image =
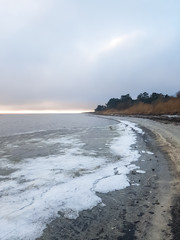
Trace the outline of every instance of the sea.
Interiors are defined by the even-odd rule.
[[[107,117],[90,114],[14,114],[8,115],[0,115],[0,239],[5,240],[9,239],[18,240],[35,239],[41,236],[47,224],[57,217],[60,217],[59,213],[70,219],[76,219],[80,211],[91,209],[99,204],[105,207],[103,202],[97,193],[107,193],[111,191],[120,190],[137,183],[130,183],[128,175],[131,171],[136,170],[143,173],[136,164],[140,156],[136,147],[137,141],[137,135],[142,135],[145,133],[136,124],[111,116]]]

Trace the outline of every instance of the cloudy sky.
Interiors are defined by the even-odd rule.
[[[53,111],[88,110],[93,109],[99,104],[104,104],[112,97],[117,97],[129,93],[134,99],[140,93],[146,91],[150,93],[157,92],[167,93],[171,95],[175,94],[180,88],[180,0],[175,0],[0,0],[0,112],[4,111],[45,110]]]

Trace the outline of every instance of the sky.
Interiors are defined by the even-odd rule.
[[[124,94],[129,93],[132,98],[136,98],[138,94],[145,91],[149,93],[155,92],[173,95],[180,89],[180,0],[174,0],[0,0],[0,112],[28,112],[32,111],[51,112],[66,112],[87,111],[95,109],[98,104],[106,104],[111,97],[119,98]]]

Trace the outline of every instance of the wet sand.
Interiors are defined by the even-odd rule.
[[[63,214],[59,212],[59,217],[51,222],[44,231],[43,235],[37,239],[42,240],[58,239],[61,240],[88,240],[103,239],[132,240],[137,239],[150,240],[161,240],[180,239],[179,227],[180,225],[179,217],[180,213],[179,181],[180,157],[180,127],[173,124],[165,124],[146,119],[126,118],[126,119],[139,124],[144,129],[145,133],[143,136],[137,136],[137,144],[132,147],[136,149],[141,153],[140,159],[134,163],[147,173],[144,174],[133,171],[129,174],[130,186],[123,190],[111,192],[107,194],[99,194],[103,201],[104,205],[100,204],[92,209],[81,212],[77,219],[68,219],[64,218]],[[155,154],[148,154],[148,150]]]
[[[167,209],[171,209],[170,212],[171,223],[170,224],[171,230],[169,239],[174,239],[172,240],[180,239],[180,228],[179,230],[180,222],[180,123],[176,121],[169,122],[171,120],[166,121],[160,118],[159,121],[154,121],[146,119],[136,118],[130,118],[128,119],[139,124],[151,130],[154,134],[156,138],[157,143],[164,154],[168,164],[169,172],[171,175],[171,180],[169,183],[169,192],[166,190],[162,196],[163,199],[167,198]],[[166,223],[165,221],[161,223],[163,224],[159,224],[163,229]],[[161,239],[160,237],[156,239]]]

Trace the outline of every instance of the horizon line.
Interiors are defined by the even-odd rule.
[[[0,110],[0,114],[75,114],[82,113],[93,112],[93,110],[89,110],[85,109],[87,110],[23,110],[3,111]]]

